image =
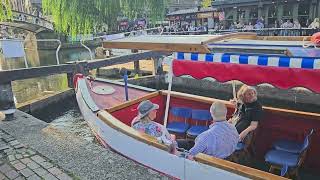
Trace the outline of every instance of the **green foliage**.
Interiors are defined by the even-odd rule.
[[[212,0],[202,0],[202,4],[201,2],[202,6],[202,7],[206,8],[204,7],[210,7],[211,5]]]
[[[152,21],[163,20],[165,13],[166,4],[167,0],[42,0],[42,4],[45,14],[53,16],[52,17],[55,25],[55,29],[59,32],[74,36],[78,34],[85,34],[92,33],[94,28],[101,26],[105,24],[111,29],[115,29],[117,26],[117,17],[122,14],[130,19],[134,19],[140,17],[147,17]]]
[[[0,21],[7,21],[7,20],[12,18],[12,13],[10,4],[9,0],[0,0],[1,4],[0,11]]]

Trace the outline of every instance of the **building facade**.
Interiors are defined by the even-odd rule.
[[[224,12],[224,20],[226,24],[230,24],[236,22],[241,22],[246,24],[250,22],[254,25],[258,19],[262,19],[266,27],[276,27],[279,22],[288,20],[292,21],[297,20],[299,21],[302,27],[306,27],[316,18],[320,17],[320,0],[213,0],[212,3],[212,7],[218,9],[216,10],[220,12]]]
[[[211,7],[205,8],[195,7],[197,8],[186,9],[175,11],[167,14],[167,19],[169,20],[171,25],[175,25],[179,27],[190,26],[198,27],[201,26],[205,26],[211,29],[214,27],[214,21],[217,21],[218,15],[217,9]]]

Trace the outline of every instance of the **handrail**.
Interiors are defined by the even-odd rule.
[[[39,42],[43,42],[47,41],[52,42],[58,42],[59,44],[58,48],[57,49],[55,55],[56,53],[56,59],[57,65],[60,65],[59,54],[60,49],[62,44],[60,40],[56,39],[38,39],[35,41]],[[20,39],[0,39],[0,41],[6,40],[7,41],[21,41],[22,43],[26,40]],[[24,55],[24,59],[25,67],[28,68],[29,68],[26,57],[26,55]],[[24,45],[23,48],[24,49],[25,49]]]
[[[60,50],[62,44],[60,40],[58,39],[40,39],[36,40],[39,42],[43,42],[47,41],[52,42],[58,42],[59,44],[59,45],[56,51],[56,60],[58,66],[60,63],[59,58],[59,54],[58,54]]]
[[[52,22],[42,17],[41,17],[34,15],[24,12],[16,11],[17,10],[12,10],[12,12],[25,15],[33,17],[38,18],[44,21],[46,21],[50,23],[52,23]]]
[[[53,30],[53,26],[52,22],[49,21],[43,18],[37,16],[33,16],[35,15],[24,13],[26,12],[12,11],[14,12],[13,19],[13,20],[17,21],[26,22],[39,25],[51,30]],[[22,15],[27,17],[25,19],[21,19],[16,15]],[[36,19],[40,20],[38,21],[40,22],[36,23]],[[27,18],[30,17],[31,19],[31,21]],[[32,22],[33,21],[35,22]]]

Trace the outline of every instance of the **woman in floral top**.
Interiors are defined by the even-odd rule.
[[[153,121],[156,117],[157,113],[157,109],[160,107],[156,104],[153,104],[151,101],[147,100],[142,102],[141,102],[138,107],[139,112],[138,116],[134,118],[131,124],[132,127],[136,130],[140,132],[145,133],[156,138],[157,138],[157,140],[165,144],[175,148],[176,146],[176,142],[175,140],[171,138],[171,136],[167,130],[164,126],[158,123]]]

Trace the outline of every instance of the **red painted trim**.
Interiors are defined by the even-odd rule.
[[[186,60],[182,61],[176,59],[173,63],[173,72],[175,76],[189,75],[197,79],[202,79],[207,77],[211,77],[215,79],[220,82],[225,82],[233,80],[238,80],[248,85],[256,85],[264,83],[267,83],[282,89],[288,89],[296,87],[304,87],[313,91],[320,94],[320,85],[319,81],[320,77],[320,70],[318,69],[289,68],[249,65],[238,64],[228,63],[219,63],[203,62]]]

